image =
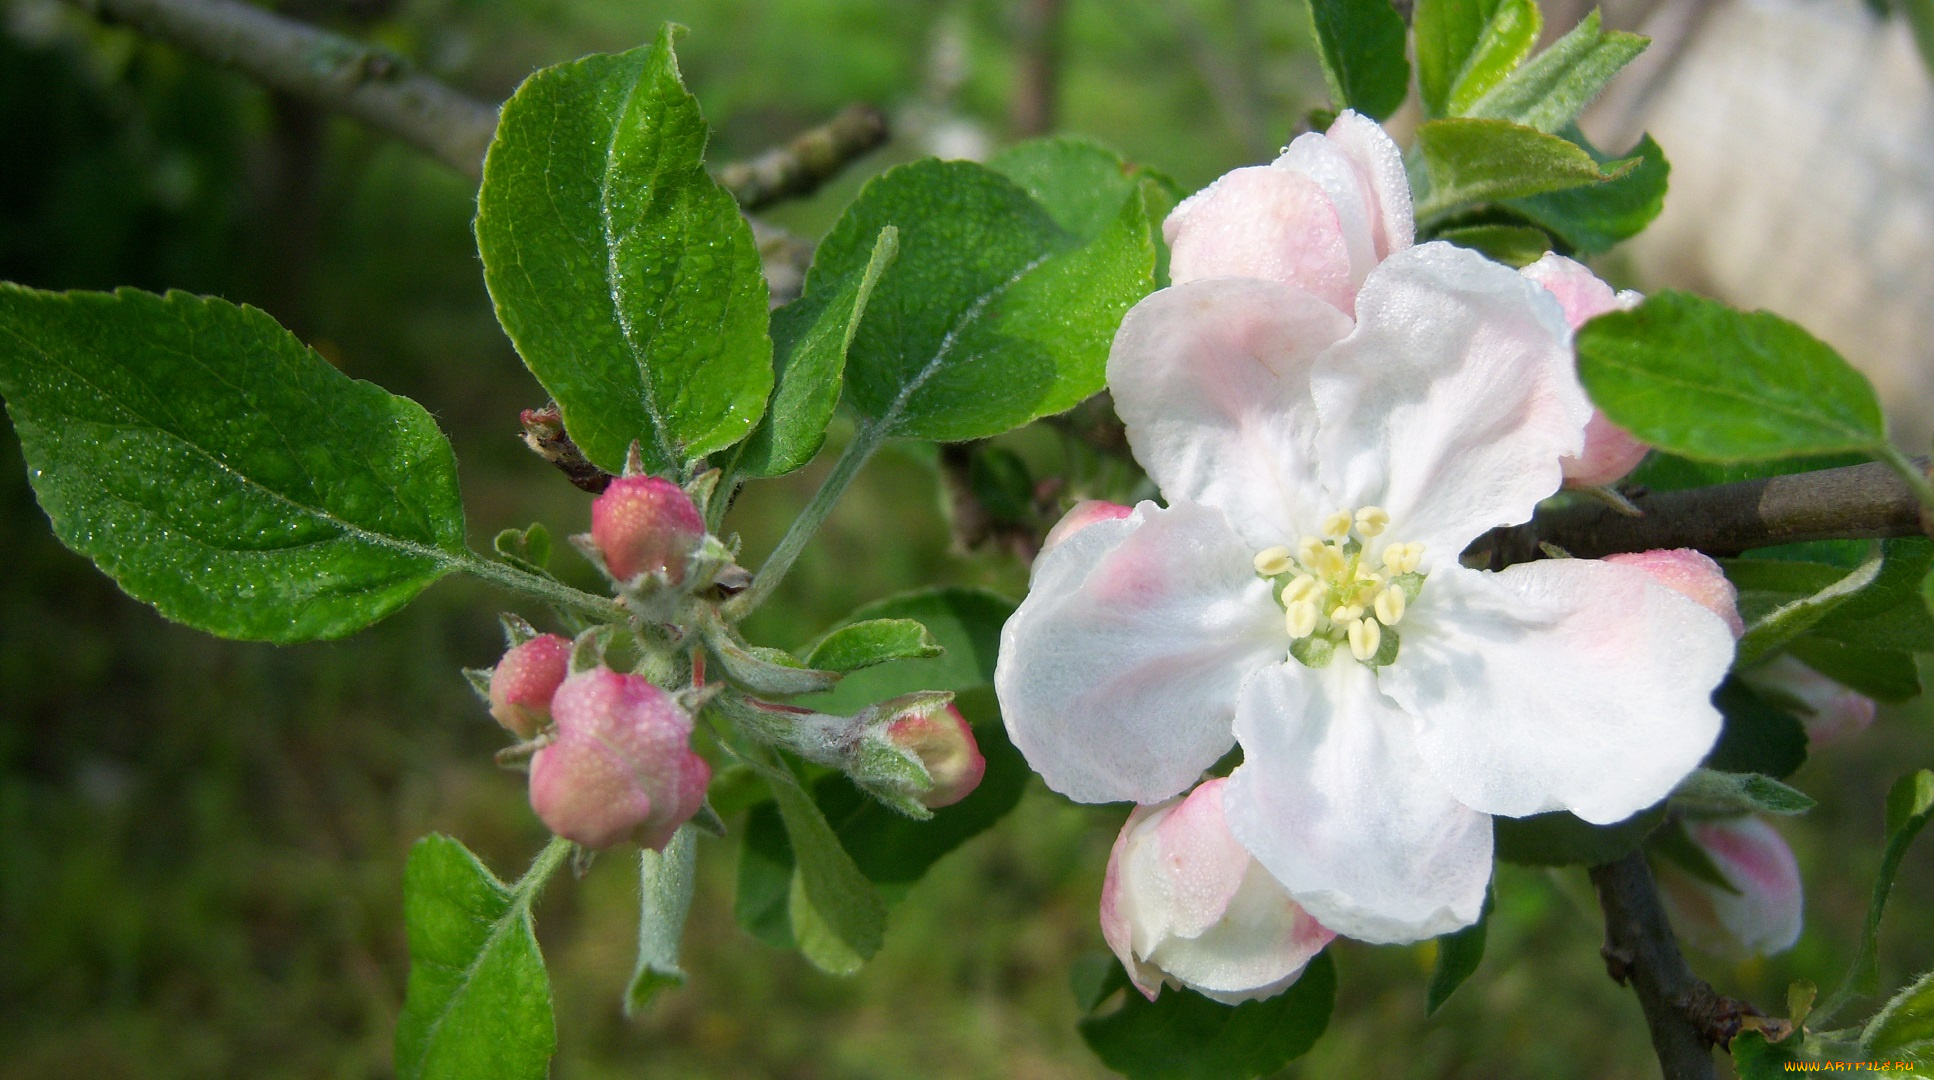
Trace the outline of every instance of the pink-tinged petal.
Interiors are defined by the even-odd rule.
[[[1142,822],[1161,806],[1138,806],[1130,815],[1113,844],[1105,875],[1099,909],[1100,920],[1104,938],[1139,991],[1151,1001],[1156,999],[1163,983],[1162,971],[1135,955],[1134,934],[1141,915],[1137,902],[1139,891],[1129,891],[1125,877],[1127,848]]]
[[[1304,909],[1336,934],[1376,943],[1408,942],[1433,937],[1476,921],[1493,865],[1490,818],[1460,804],[1425,768],[1414,743],[1413,719],[1378,691],[1376,675],[1346,657],[1314,671],[1293,662],[1266,668],[1245,684],[1234,725],[1245,757],[1224,790],[1224,810],[1233,833]]]
[[[1559,301],[1568,324],[1575,329],[1593,317],[1614,310],[1630,309],[1642,298],[1635,292],[1616,292],[1585,265],[1551,251],[1519,272],[1546,289]]]
[[[1257,166],[1233,170],[1177,206],[1164,223],[1164,234],[1170,246],[1170,279],[1176,285],[1213,278],[1254,278],[1280,283],[1313,294],[1345,314],[1351,310],[1356,286],[1343,224],[1328,194],[1317,181],[1299,171],[1271,166]]]
[[[1223,814],[1220,790],[1227,780],[1218,778],[1205,782],[1172,807],[1152,826],[1153,843],[1146,846],[1152,867],[1163,871],[1158,889],[1167,909],[1162,933],[1196,938],[1221,920],[1241,884],[1252,858],[1228,830]]]
[[[1116,337],[1108,364],[1108,381],[1135,455],[1170,503],[1195,502],[1220,508],[1254,551],[1295,541],[1315,529],[1320,516],[1334,509],[1318,484],[1311,443],[1317,428],[1308,375],[1316,357],[1351,330],[1347,317],[1306,293],[1263,280],[1223,279],[1178,286],[1148,296],[1128,313]]]
[[[1315,447],[1327,486],[1344,506],[1380,505],[1391,515],[1390,538],[1424,544],[1426,565],[1451,563],[1471,540],[1494,526],[1521,523],[1561,482],[1559,458],[1580,451],[1591,408],[1575,375],[1569,331],[1551,294],[1517,273],[1468,250],[1435,241],[1393,254],[1371,274],[1358,298],[1356,331],[1315,362],[1311,389],[1321,421]]]
[[[1722,721],[1709,698],[1733,659],[1733,636],[1723,619],[1640,570],[1596,560],[1554,559],[1514,566],[1494,575],[1446,565],[1432,573],[1402,624],[1400,654],[1378,675],[1382,689],[1418,719],[1418,746],[1430,770],[1462,803],[1482,812],[1513,817],[1563,809],[1599,825],[1620,820],[1662,799],[1711,750]]]
[[[1650,448],[1610,421],[1600,412],[1594,410],[1585,430],[1584,447],[1579,454],[1562,459],[1561,466],[1565,484],[1570,487],[1606,487],[1625,477],[1643,461]]]
[[[1783,653],[1772,660],[1743,673],[1742,677],[1756,690],[1783,699],[1782,703],[1792,705],[1805,727],[1809,743],[1816,747],[1828,745],[1866,730],[1875,720],[1876,705],[1873,700],[1821,674],[1791,655]]]
[[[1681,938],[1698,948],[1727,955],[1772,955],[1793,947],[1802,929],[1803,889],[1796,858],[1781,836],[1764,820],[1749,816],[1687,823],[1686,831],[1736,891],[1727,891],[1661,859],[1658,866],[1658,882],[1673,926]]]
[[[1051,549],[1075,533],[1088,526],[1102,521],[1115,520],[1129,516],[1133,512],[1133,507],[1101,500],[1087,500],[1075,504],[1049,532],[1043,540],[1042,552]]]
[[[1656,549],[1644,552],[1615,554],[1604,557],[1603,562],[1633,567],[1647,573],[1656,581],[1698,603],[1724,620],[1736,639],[1743,635],[1744,625],[1737,606],[1737,591],[1722,569],[1712,558],[1694,549]]]
[[[1412,195],[1401,152],[1382,127],[1373,120],[1351,110],[1345,110],[1325,133],[1329,142],[1352,160],[1368,192],[1370,232],[1375,258],[1379,261],[1411,246],[1414,239]]]
[[[1051,788],[1079,802],[1160,802],[1186,789],[1232,745],[1230,726],[1241,681],[1249,672],[1286,655],[1288,641],[1280,609],[1253,568],[1253,553],[1213,508],[1183,503],[1165,509],[1143,502],[1129,518],[1089,526],[1037,560],[1029,595],[1003,629],[995,682],[1009,736]]]

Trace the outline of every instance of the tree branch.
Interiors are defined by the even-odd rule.
[[[773,148],[747,162],[729,163],[716,171],[718,181],[734,194],[743,209],[751,211],[783,200],[810,194],[856,159],[885,143],[890,135],[887,120],[878,109],[868,104],[851,104],[823,125],[808,130],[781,147]]]

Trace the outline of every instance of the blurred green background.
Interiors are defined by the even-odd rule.
[[[388,1076],[389,1042],[407,971],[399,886],[410,841],[433,829],[456,835],[513,877],[543,842],[519,781],[489,762],[502,739],[457,672],[495,660],[497,595],[456,581],[351,641],[283,649],[223,642],[165,624],[51,539],[9,432],[0,448],[0,1078]],[[2,0],[0,36],[0,277],[44,288],[176,287],[262,305],[347,371],[424,402],[456,443],[476,546],[502,528],[541,519],[560,535],[584,528],[589,501],[520,447],[515,413],[543,399],[493,322],[470,235],[473,187],[408,149],[47,0]],[[739,932],[731,918],[732,843],[707,840],[686,953],[691,982],[633,1023],[618,1008],[632,961],[636,864],[621,852],[550,888],[537,913],[559,1005],[558,1077],[1055,1077],[1103,1075],[1076,1035],[1066,970],[1076,956],[1102,947],[1094,909],[1119,811],[1076,808],[1035,784],[1011,818],[945,860],[894,913],[887,949],[857,979],[833,980]],[[1014,88],[1034,49],[1020,4],[990,0],[302,0],[282,10],[386,43],[481,98],[501,99],[535,66],[645,41],[663,19],[686,23],[682,65],[715,127],[714,161],[751,153],[860,99],[888,109],[902,137],[821,193],[770,215],[805,238],[818,235],[867,174],[923,152],[996,148],[1038,121]],[[1329,1035],[1284,1075],[1315,1077],[1642,1077],[1656,1074],[1635,1000],[1603,976],[1596,914],[1582,873],[1505,869],[1486,963],[1437,1019],[1422,1017],[1429,950],[1337,944],[1342,993]],[[1230,167],[1266,158],[1321,95],[1297,3],[1250,0],[1079,0],[1066,6],[1053,127],[1096,137],[1196,188]],[[984,584],[1017,596],[1025,575],[1009,558],[952,551],[931,453],[880,458],[752,629],[756,641],[794,647],[861,601],[932,583]],[[1808,932],[1792,954],[1752,965],[1696,960],[1719,988],[1776,1007],[1793,977],[1832,984],[1850,953],[1879,853],[1880,797],[1895,774],[1929,760],[1925,713],[1895,712],[1853,744],[1824,753],[1796,777],[1823,805],[1781,828],[1800,854],[1809,891]],[[1926,846],[1909,856],[1883,938],[1883,985],[1934,964],[1934,858]],[[771,546],[824,467],[749,491],[732,518],[754,559]]]

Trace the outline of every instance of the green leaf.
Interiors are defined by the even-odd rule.
[[[1673,792],[1671,801],[1674,808],[1691,814],[1721,816],[1758,812],[1786,815],[1805,813],[1817,804],[1812,798],[1772,777],[1751,773],[1733,773],[1701,768],[1693,771]]]
[[[771,784],[796,865],[789,893],[792,935],[808,961],[831,974],[850,975],[877,952],[884,938],[886,905],[867,878],[860,872],[809,794],[801,787],[789,768],[781,765],[761,769]]]
[[[1738,643],[1735,663],[1742,666],[1750,665],[1818,623],[1878,580],[1884,559],[1877,548],[1871,558],[1851,572],[1839,575],[1813,592],[1793,598],[1768,611],[1755,611]],[[1765,593],[1748,588],[1758,578],[1766,576],[1763,565],[1756,566],[1747,560],[1728,560],[1742,565],[1728,572],[1740,592],[1742,617],[1752,609],[1749,603]],[[1770,564],[1782,570],[1808,568],[1813,564],[1783,562]]]
[[[1737,895],[1740,891],[1719,868],[1708,851],[1693,840],[1686,830],[1686,820],[1674,818],[1646,838],[1645,849],[1656,866],[1662,860],[1679,868],[1696,878],[1724,892]]]
[[[1564,810],[1519,818],[1493,817],[1496,857],[1509,863],[1537,866],[1599,865],[1617,860],[1637,848],[1664,818],[1664,805],[1645,809],[1621,822],[1600,826],[1590,824]]]
[[[1613,421],[1647,443],[1687,457],[1717,462],[1865,450],[1884,443],[1883,419],[1871,385],[1830,348],[1794,324],[1766,312],[1741,313],[1720,303],[1680,292],[1666,291],[1651,296],[1634,309],[1601,315],[1582,328],[1576,340],[1580,375],[1595,404]]]
[[[1621,175],[1605,182],[1506,201],[1506,206],[1557,236],[1578,255],[1600,254],[1645,229],[1661,212],[1669,184],[1670,167],[1661,148],[1648,134],[1624,157],[1616,159],[1592,146],[1574,127],[1563,133],[1604,168],[1623,160],[1637,163]]]
[[[1449,92],[1446,112],[1450,115],[1464,115],[1473,103],[1517,69],[1535,46],[1542,30],[1542,15],[1534,0],[1502,0],[1490,14],[1470,53],[1466,57]]]
[[[1542,20],[1536,4],[1530,0],[1417,0],[1412,12],[1418,85],[1426,119],[1455,114],[1452,102],[1460,82],[1476,88],[1474,93],[1466,91],[1467,98],[1474,98],[1514,68],[1534,48]]]
[[[1429,120],[1419,127],[1417,139],[1429,185],[1416,210],[1420,221],[1466,204],[1497,202],[1604,182],[1625,175],[1637,162],[1617,162],[1603,167],[1581,148],[1566,139],[1502,120],[1460,118]]]
[[[682,985],[687,977],[679,965],[680,944],[694,891],[697,847],[695,826],[687,825],[678,828],[662,852],[645,849],[640,852],[640,891],[641,895],[637,960],[623,1002],[627,1017],[641,1011],[660,990]]]
[[[748,814],[742,832],[734,905],[735,918],[740,926],[755,938],[775,948],[790,949],[796,946],[792,933],[789,910],[789,891],[794,872],[794,859],[784,823],[774,802],[768,800],[755,805]]]
[[[1675,491],[1861,464],[1869,460],[1865,455],[1848,453],[1723,463],[1698,461],[1661,451],[1653,451],[1626,481],[1656,491]],[[1853,541],[1860,548],[1860,556],[1846,562],[1845,568],[1849,569],[1863,561],[1870,544],[1866,541]]]
[[[806,660],[808,667],[844,673],[893,661],[937,657],[944,651],[923,625],[913,619],[876,619],[845,625],[825,636],[813,646]]]
[[[1168,177],[1125,161],[1119,154],[1091,140],[1068,136],[1054,136],[1024,141],[1001,151],[988,160],[987,167],[1013,181],[1031,196],[1060,228],[1085,243],[1101,235],[1120,217],[1128,200],[1151,189],[1171,202],[1181,194]],[[1149,216],[1157,226],[1167,208]]]
[[[1551,134],[1571,123],[1621,69],[1644,50],[1649,41],[1641,36],[1620,31],[1602,32],[1600,14],[1594,9],[1572,30],[1457,111],[1466,116],[1505,120]]]
[[[1861,1035],[1862,1058],[1866,1060],[1906,1061],[1918,1066],[1934,1065],[1934,972],[1929,972],[1895,996],[1869,1021]]]
[[[1885,805],[1885,823],[1886,841],[1858,951],[1844,979],[1832,996],[1815,1011],[1816,1025],[1830,1017],[1856,998],[1870,995],[1878,991],[1877,951],[1881,920],[1899,868],[1908,848],[1934,814],[1934,771],[1923,769],[1901,777],[1889,790]]]
[[[1002,626],[1015,608],[1014,602],[989,590],[948,586],[901,593],[857,608],[848,615],[842,627],[882,619],[910,619],[924,626],[943,650],[938,656],[869,669],[846,676],[833,692],[799,700],[798,705],[833,714],[851,714],[886,698],[924,690],[963,691],[991,684]]]
[[[1488,888],[1478,922],[1438,938],[1436,959],[1427,989],[1426,1017],[1434,1015],[1479,966],[1485,950],[1489,919],[1493,909],[1493,894]]]
[[[1934,621],[1917,595],[1917,587],[1934,558],[1934,547],[1921,538],[1895,538],[1881,542],[1878,568],[1866,584],[1851,595],[1841,595],[1803,629],[1812,636],[1867,650],[1934,651]],[[1739,591],[1742,616],[1751,623],[1767,618],[1778,608],[1803,603],[1809,596],[1830,590],[1846,579],[1847,572],[1838,566],[1794,560],[1740,559],[1726,561],[1728,575]],[[1875,558],[1872,554],[1859,570],[1870,570]],[[1742,652],[1742,658],[1761,656],[1764,651]]]
[[[127,592],[173,620],[225,637],[286,643],[347,635],[393,612],[467,557],[454,456],[429,414],[413,402],[342,374],[258,310],[182,293],[46,293],[0,283],[0,393],[14,422],[38,499],[63,543],[92,560]]]
[[[1115,956],[1108,952],[1088,952],[1077,957],[1070,967],[1069,982],[1079,1011],[1085,1014],[1093,1011],[1111,994],[1130,985],[1128,974]]]
[[[1334,965],[1327,952],[1315,956],[1297,981],[1278,996],[1230,1007],[1183,989],[1164,989],[1154,1003],[1131,991],[1123,996],[1123,1007],[1107,1015],[1078,1021],[1079,1033],[1104,1064],[1133,1080],[1246,1080],[1275,1072],[1307,1051],[1326,1028],[1335,1002],[1336,980]]]
[[[1729,675],[1714,694],[1713,701],[1722,714],[1724,725],[1719,738],[1703,764],[1708,768],[1725,772],[1762,774],[1778,778],[1790,775],[1806,760],[1808,743],[1803,723],[1791,713],[1768,702],[1736,677]]]
[[[1776,1044],[1769,1043],[1762,1030],[1741,1031],[1731,1042],[1729,1050],[1737,1077],[1741,1080],[1769,1080],[1794,1075],[1785,1069],[1787,1063],[1798,1061],[1798,1040],[1790,1040]]]
[[[898,256],[898,230],[889,224],[880,230],[866,265],[843,281],[809,297],[802,297],[773,314],[775,383],[764,419],[745,444],[739,466],[748,476],[772,477],[796,470],[811,461],[825,441],[825,432],[839,400],[847,356],[877,282]]]
[[[402,1080],[540,1080],[547,1076],[556,1041],[549,984],[529,915],[528,900],[500,881],[457,841],[437,834],[420,840],[409,855],[405,880],[405,916],[411,960],[406,997],[395,1031],[395,1063]]]
[[[1022,524],[1034,519],[1035,482],[1024,460],[1017,454],[1003,447],[988,445],[975,450],[969,465],[968,484],[976,500],[994,522],[1002,524]]]
[[[1918,669],[1911,653],[1899,650],[1865,648],[1846,644],[1807,633],[1789,643],[1787,649],[1792,655],[1823,675],[1877,701],[1898,703],[1910,700],[1922,692]]]
[[[616,473],[635,439],[652,471],[669,472],[697,456],[733,445],[753,430],[772,386],[772,354],[767,329],[767,294],[756,244],[734,200],[702,166],[708,132],[696,101],[684,88],[672,50],[673,28],[667,24],[651,46],[546,68],[529,77],[506,104],[484,166],[476,229],[486,282],[501,321],[526,364],[559,404],[567,430],[589,460]]]
[[[877,285],[847,357],[847,399],[886,434],[946,441],[986,437],[1071,407],[1102,388],[1108,347],[1123,313],[1153,287],[1155,249],[1142,199],[1130,199],[1108,227],[1086,244],[1064,230],[1026,192],[996,172],[972,163],[926,160],[898,167],[870,181],[818,249],[805,289],[809,297],[834,286],[867,263],[878,230],[891,223],[900,229],[900,256]]]
[[[1409,65],[1405,56],[1406,26],[1388,0],[1309,0],[1310,18],[1326,80],[1336,107],[1353,109],[1381,122],[1397,110],[1408,93]]]
[[[1461,227],[1440,232],[1435,238],[1478,251],[1497,261],[1516,268],[1521,268],[1535,262],[1553,248],[1550,239],[1545,230],[1526,226],[1494,224]]]

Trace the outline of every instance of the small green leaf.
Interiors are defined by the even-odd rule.
[[[1901,777],[1889,790],[1885,805],[1886,840],[1857,954],[1841,984],[1830,998],[1815,1011],[1816,1024],[1821,1024],[1856,998],[1870,995],[1878,991],[1877,949],[1882,917],[1899,868],[1908,848],[1934,814],[1934,771],[1923,769]]]
[[[755,805],[748,814],[741,835],[741,848],[736,883],[734,912],[737,923],[755,938],[775,948],[790,949],[795,947],[789,913],[789,891],[794,872],[794,858],[784,823],[774,802],[768,800]]]
[[[1867,1060],[1904,1061],[1923,1067],[1934,1064],[1934,972],[1929,972],[1895,996],[1869,1021],[1861,1035],[1862,1057]]]
[[[1884,560],[1877,547],[1872,557],[1852,571],[1837,577],[1814,592],[1787,601],[1769,611],[1754,614],[1737,646],[1736,664],[1743,666],[1752,664],[1815,625],[1878,580]],[[1742,602],[1753,592],[1742,581],[1752,583],[1754,566],[1748,565],[1734,568],[1728,575],[1742,593]],[[1775,563],[1780,568],[1809,566],[1801,563]],[[1742,616],[1749,609],[1742,603]],[[1735,563],[1747,563],[1743,560],[1731,560]]]
[[[1671,802],[1675,809],[1698,815],[1721,816],[1758,812],[1786,815],[1805,813],[1817,804],[1811,797],[1771,777],[1750,773],[1733,773],[1701,768],[1693,771],[1672,793]]]
[[[1911,653],[1899,650],[1873,649],[1850,645],[1807,633],[1789,643],[1787,649],[1795,657],[1821,674],[1877,701],[1896,703],[1908,701],[1920,695],[1922,689],[1917,666]]]
[[[1664,818],[1664,804],[1641,811],[1626,820],[1603,826],[1592,825],[1563,810],[1520,818],[1493,817],[1496,857],[1509,863],[1537,866],[1597,865],[1614,861],[1636,849]]]
[[[1462,116],[1506,120],[1549,133],[1556,132],[1572,122],[1622,68],[1643,51],[1650,41],[1638,35],[1618,31],[1602,32],[1600,14],[1594,9],[1573,29],[1534,58],[1513,71],[1463,107],[1452,106]]]
[[[1798,1060],[1797,1046],[1784,1042],[1777,1044],[1770,1044],[1761,1030],[1741,1031],[1731,1042],[1729,1050],[1738,1080],[1769,1080],[1792,1075],[1786,1068],[1787,1064]]]
[[[1458,206],[1502,201],[1608,181],[1624,175],[1637,162],[1616,162],[1603,167],[1581,148],[1566,139],[1503,120],[1470,118],[1429,120],[1419,127],[1417,139],[1429,185],[1415,212],[1420,220],[1440,215]]]
[[[1014,602],[989,590],[951,586],[911,591],[864,605],[848,614],[843,626],[883,619],[912,619],[925,627],[943,651],[936,656],[864,670],[845,677],[834,691],[796,702],[802,706],[833,714],[850,714],[889,697],[925,690],[968,690],[991,684],[1002,626],[1014,609]]]
[[[1465,115],[1472,104],[1517,69],[1535,46],[1542,30],[1542,15],[1534,0],[1502,0],[1489,15],[1472,49],[1465,58],[1450,88],[1443,115]]]
[[[1803,723],[1791,713],[1768,702],[1735,676],[1729,676],[1713,695],[1713,702],[1722,713],[1724,725],[1719,738],[1703,764],[1706,768],[1735,773],[1758,773],[1778,778],[1790,775],[1806,760],[1808,743]]]
[[[681,83],[668,24],[650,46],[546,68],[529,77],[506,104],[484,166],[475,228],[486,281],[500,320],[526,363],[560,406],[567,430],[589,460],[613,473],[622,468],[634,439],[652,471],[670,472],[697,456],[733,445],[752,431],[772,387],[772,355],[767,333],[767,293],[756,243],[732,196],[709,176],[702,163],[708,132],[696,101]]]
[[[418,841],[409,858],[405,877],[405,915],[411,960],[406,999],[395,1030],[395,1063],[402,1080],[540,1080],[547,1076],[556,1041],[549,984],[530,918],[527,898],[516,895],[456,840],[435,834]]]
[[[1868,650],[1934,651],[1934,620],[1915,593],[1934,556],[1934,546],[1919,538],[1895,538],[1881,542],[1878,569],[1866,584],[1851,594],[1839,595],[1818,617],[1801,628],[1813,637]],[[1841,567],[1798,560],[1738,559],[1726,561],[1728,575],[1739,591],[1742,616],[1752,623],[1768,618],[1776,609],[1804,603],[1811,596],[1829,591],[1849,575]],[[1757,646],[1751,654],[1742,650],[1743,659],[1765,655]],[[1876,558],[1871,554],[1858,570],[1866,570]]]
[[[844,673],[897,660],[922,659],[939,656],[944,650],[918,621],[910,619],[876,619],[845,625],[825,636],[813,646],[806,660],[809,667]]]
[[[420,405],[342,374],[259,310],[181,293],[47,293],[0,283],[0,393],[17,430],[35,493],[63,543],[91,559],[126,591],[172,620],[224,637],[286,643],[345,636],[397,610],[465,558],[464,519],[451,447]]]
[[[1296,982],[1278,996],[1230,1007],[1183,989],[1167,988],[1152,1003],[1135,991],[1123,995],[1123,1007],[1105,1016],[1083,1018],[1078,1023],[1080,1034],[1105,1065],[1133,1080],[1245,1080],[1273,1073],[1308,1050],[1327,1027],[1335,1001],[1336,981],[1334,965],[1326,951],[1313,959]]]
[[[715,660],[727,679],[755,695],[779,697],[822,693],[836,686],[842,677],[838,672],[810,668],[791,655],[780,650],[745,644],[733,629],[715,617],[708,616],[701,621],[700,632],[710,656]]]
[[[1455,228],[1437,234],[1436,239],[1478,251],[1497,261],[1516,268],[1530,265],[1552,249],[1550,237],[1543,229],[1526,226],[1493,224]]]
[[[1554,234],[1576,253],[1584,255],[1600,254],[1645,229],[1661,212],[1669,184],[1670,167],[1660,146],[1647,134],[1623,159],[1616,159],[1592,146],[1574,127],[1562,133],[1605,168],[1620,160],[1638,162],[1625,173],[1608,181],[1506,201],[1505,206]]]
[[[1387,0],[1308,0],[1311,22],[1330,95],[1339,109],[1353,109],[1381,122],[1400,107],[1408,91],[1409,65],[1405,55],[1406,29],[1404,22]]]
[[[1871,385],[1830,348],[1794,324],[1765,312],[1742,313],[1717,302],[1666,290],[1648,298],[1635,309],[1601,315],[1582,328],[1576,340],[1580,375],[1592,398],[1608,418],[1649,444],[1692,458],[1720,462],[1870,449],[1885,440],[1882,416]]]
[[[839,399],[847,355],[878,280],[898,256],[898,230],[889,224],[881,229],[865,266],[838,284],[787,305],[773,315],[775,383],[765,417],[745,445],[738,467],[752,477],[774,477],[801,468],[817,454]]]
[[[877,891],[855,865],[815,803],[786,766],[780,765],[760,768],[771,784],[796,865],[789,894],[792,934],[807,959],[830,974],[851,974],[878,951],[884,937],[886,908]]]
[[[1034,517],[1034,480],[1024,460],[1018,454],[999,446],[983,446],[974,453],[969,465],[968,484],[979,504],[995,522],[1003,524],[1025,523]]]
[[[1476,970],[1482,960],[1494,898],[1488,888],[1478,922],[1438,938],[1436,959],[1427,989],[1426,1017],[1434,1015]]]
[[[640,852],[640,906],[638,954],[623,1002],[627,1017],[641,1011],[660,990],[682,985],[687,977],[679,965],[680,944],[694,891],[697,847],[695,826],[687,825],[678,828],[662,852],[645,849]]]

